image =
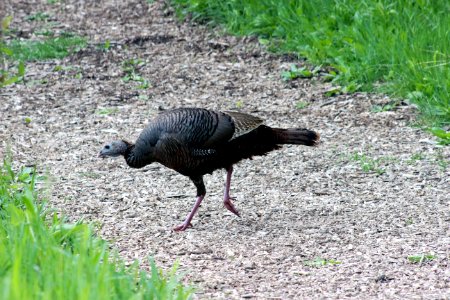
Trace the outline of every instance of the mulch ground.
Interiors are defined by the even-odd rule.
[[[449,148],[439,146],[433,137],[413,125],[416,119],[416,109],[410,105],[401,105],[392,111],[373,113],[373,106],[389,103],[391,99],[382,95],[361,93],[328,97],[324,93],[332,87],[320,77],[284,82],[279,75],[293,63],[303,64],[289,56],[277,56],[269,53],[252,38],[238,38],[225,35],[219,30],[177,21],[172,9],[161,0],[149,5],[146,1],[62,1],[52,5],[42,1],[5,1],[3,11],[14,16],[12,28],[20,29],[21,37],[34,38],[36,29],[48,26],[55,32],[70,31],[88,38],[89,47],[61,60],[27,62],[26,83],[0,89],[0,157],[10,145],[16,165],[36,165],[52,179],[48,198],[52,206],[71,220],[86,219],[99,224],[99,235],[110,241],[127,261],[139,260],[144,268],[148,267],[148,256],[154,257],[158,265],[168,270],[178,258],[181,270],[188,272],[184,280],[197,286],[197,299],[300,299],[304,298],[359,299],[391,298],[422,299],[449,299],[450,269]],[[226,110],[238,110],[263,117],[268,125],[280,127],[306,127],[320,132],[323,141],[317,148],[285,146],[282,150],[238,164],[232,180],[232,195],[241,214],[240,219],[224,209],[222,202],[224,171],[205,176],[207,196],[193,222],[194,227],[182,233],[172,232],[172,227],[182,221],[195,201],[195,189],[190,180],[156,163],[139,170],[128,169],[123,159],[101,160],[96,156],[104,143],[119,138],[134,141],[147,122],[161,110],[192,106]],[[139,59],[135,72],[150,83],[147,88],[139,89],[140,82],[125,80],[124,61]],[[419,263],[408,262],[408,256],[431,253],[436,259]],[[45,11],[52,17],[46,21],[27,21],[26,16]],[[318,258],[339,261],[322,266],[313,262]],[[105,52],[99,46],[110,40],[110,48]],[[304,109],[296,108],[299,102],[308,103]]]

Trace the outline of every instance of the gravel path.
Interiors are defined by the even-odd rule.
[[[223,36],[221,32],[193,24],[177,22],[172,10],[163,2],[157,1],[149,6],[146,1],[64,1],[54,4],[6,0],[2,11],[14,14],[13,28],[18,28],[20,36],[32,38],[35,30],[46,26],[55,31],[71,31],[89,38],[90,44],[88,48],[62,60],[27,63],[27,83],[0,89],[0,157],[10,145],[17,165],[36,164],[52,178],[50,203],[72,220],[83,218],[99,223],[99,234],[113,243],[123,257],[130,261],[137,259],[147,266],[147,256],[153,256],[160,267],[169,268],[178,258],[182,270],[187,272],[186,280],[198,287],[196,299],[313,299],[317,298],[344,299],[450,299],[450,219],[449,148],[439,147],[433,137],[413,126],[415,118],[414,106],[401,105],[394,111],[374,113],[372,107],[388,103],[390,99],[381,95],[360,93],[326,98],[325,93],[332,86],[319,78],[283,82],[279,75],[294,62],[290,56],[278,57],[266,52],[254,39]],[[194,227],[183,233],[172,232],[171,228],[182,221],[194,203],[195,189],[190,180],[157,164],[138,170],[129,169],[123,160],[101,160],[96,157],[103,143],[116,138],[135,139],[147,122],[161,110],[189,106],[248,112],[264,118],[272,126],[305,127],[321,132],[322,144],[315,148],[288,146],[265,157],[243,162],[236,166],[232,184],[232,194],[241,213],[240,219],[223,208],[222,201],[224,171],[218,171],[205,177],[208,194],[193,222]],[[139,58],[134,68],[137,75],[148,81],[148,88],[140,89],[142,82],[122,80],[127,74],[122,63]],[[431,254],[435,259],[414,264],[408,261],[408,256]],[[46,21],[27,21],[26,16],[46,11],[51,17]],[[101,51],[97,45],[110,41],[109,51]],[[296,108],[299,102],[309,104],[304,108]],[[321,265],[316,259],[327,260],[329,264]]]

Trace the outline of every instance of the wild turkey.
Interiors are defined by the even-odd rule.
[[[183,223],[175,227],[174,231],[182,231],[191,226],[191,221],[206,194],[206,190],[203,179],[203,175],[224,168],[227,172],[223,202],[226,208],[233,213],[239,216],[238,212],[231,201],[230,192],[230,185],[233,165],[243,159],[258,155],[264,155],[273,150],[280,149],[282,144],[297,144],[311,146],[317,145],[320,137],[318,133],[307,129],[295,128],[289,129],[273,128],[263,125],[263,119],[244,113],[227,111],[221,112],[197,108],[182,108],[161,113],[143,130],[135,144],[122,140],[114,141],[104,146],[99,154],[101,158],[108,157],[124,156],[127,164],[133,168],[141,168],[154,162],[158,162],[190,178],[197,189],[197,199],[191,211]]]

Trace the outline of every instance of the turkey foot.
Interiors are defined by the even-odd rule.
[[[198,196],[196,201],[191,211],[188,215],[183,223],[173,228],[174,231],[178,231],[177,232],[186,230],[189,227],[193,227],[193,224],[192,226],[191,221],[199,207],[205,195],[204,194]]]
[[[180,224],[173,228],[173,230],[178,232],[183,231],[190,227],[194,227],[193,226],[189,221],[189,223],[183,222],[184,223]]]
[[[233,198],[229,197],[228,197],[224,199],[224,205],[226,209],[238,216],[240,216],[239,212],[237,210],[231,201],[231,200],[235,200]]]
[[[233,170],[233,167],[231,166],[226,169],[227,171],[226,181],[225,185],[224,198],[224,205],[226,209],[238,216],[240,216],[239,213],[231,201],[231,200],[235,200],[234,199],[230,197],[229,192],[230,190],[231,178]]]

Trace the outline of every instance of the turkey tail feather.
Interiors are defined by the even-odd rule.
[[[265,125],[261,125],[256,129],[246,134],[231,140],[221,152],[222,158],[218,161],[225,162],[225,166],[219,166],[223,168],[236,163],[243,159],[249,158],[260,155],[264,155],[274,150],[280,149],[283,144],[297,144],[311,146],[317,145],[320,137],[318,133],[307,129],[295,128],[288,129],[276,128],[272,128]]]
[[[313,131],[307,129],[297,128],[284,129],[280,128],[272,128],[277,144],[299,144],[309,146],[314,146],[318,144],[320,139],[320,135]]]

